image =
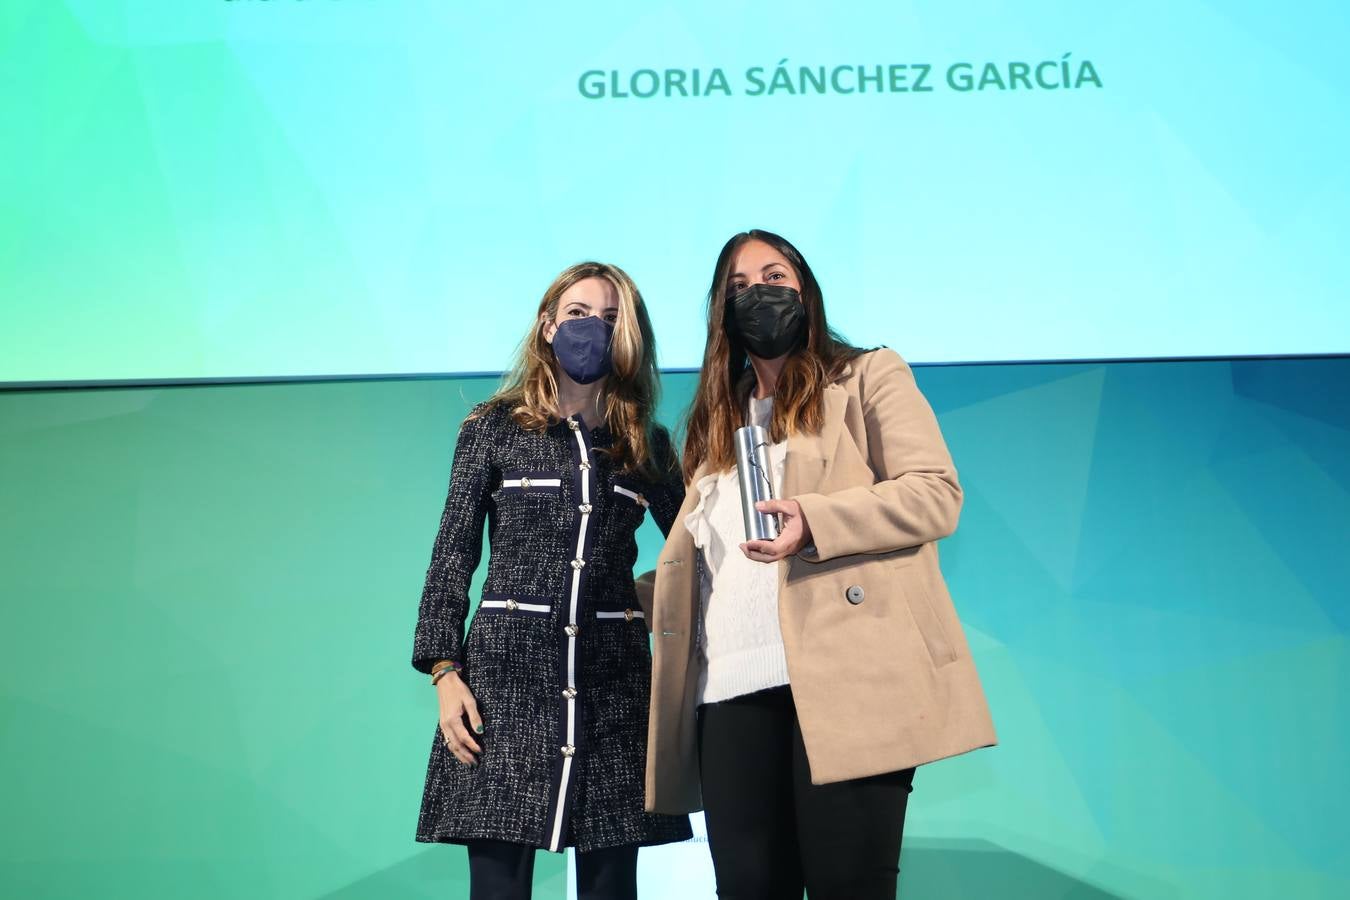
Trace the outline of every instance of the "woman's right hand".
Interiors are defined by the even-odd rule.
[[[451,672],[440,678],[435,686],[438,696],[440,716],[439,721],[441,733],[448,750],[459,762],[472,766],[477,765],[478,761],[475,755],[482,750],[469,731],[469,725],[476,734],[482,734],[484,729],[475,699],[458,672]]]

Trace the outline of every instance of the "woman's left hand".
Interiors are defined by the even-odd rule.
[[[798,553],[811,542],[812,533],[797,501],[789,499],[756,502],[758,512],[781,515],[781,527],[778,537],[771,541],[749,541],[738,545],[743,553],[751,560],[768,563],[777,561]]]

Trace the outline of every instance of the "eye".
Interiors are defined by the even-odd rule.
[[[611,324],[616,324],[618,316],[617,312],[610,312],[605,314],[605,321]]]
[[[781,280],[786,277],[784,273],[776,271],[768,274],[766,281],[773,282]]]
[[[573,307],[567,311],[566,315],[573,317],[583,317],[587,314],[579,307]]]
[[[744,280],[734,280],[728,286],[728,295],[733,295],[745,289],[747,285]]]

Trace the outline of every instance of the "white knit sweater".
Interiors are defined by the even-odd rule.
[[[778,566],[746,559],[738,545],[746,540],[741,508],[737,469],[734,465],[728,472],[706,475],[695,485],[700,500],[684,521],[701,555],[702,633],[700,648],[706,660],[698,688],[698,703],[715,702],[790,683],[778,616]],[[769,457],[776,497],[781,496],[782,473],[786,450],[785,441],[770,445]],[[750,422],[767,426],[773,399],[750,399]]]

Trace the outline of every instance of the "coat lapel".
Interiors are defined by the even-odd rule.
[[[823,421],[821,431],[817,434],[800,433],[790,436],[787,443],[781,497],[789,499],[802,494],[816,492],[826,481],[836,448],[840,440],[847,408],[848,395],[844,388],[836,384],[829,384],[824,391]],[[793,559],[787,558],[777,562],[780,598],[792,573]]]
[[[784,467],[782,494],[785,499],[816,490],[825,479],[843,430],[848,398],[847,390],[837,384],[829,384],[824,390],[823,423],[819,434],[800,433],[789,436]]]
[[[657,560],[657,590],[654,597],[653,633],[660,637],[662,630],[678,632],[689,627],[689,618],[697,602],[693,592],[697,586],[695,579],[695,549],[693,536],[685,526],[685,519],[698,502],[698,493],[694,487],[706,473],[706,463],[697,469],[686,491],[685,498],[673,522],[669,536]]]

